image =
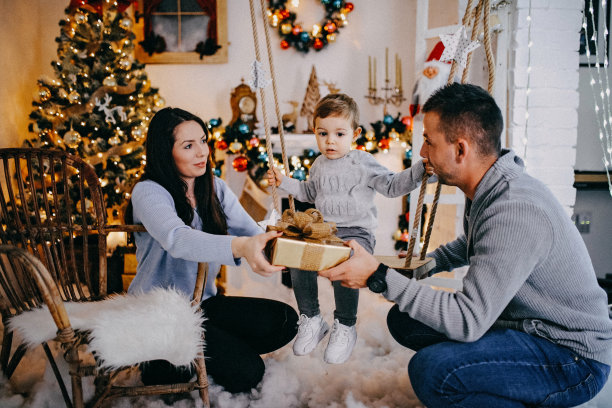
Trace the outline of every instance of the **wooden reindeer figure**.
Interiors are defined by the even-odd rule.
[[[284,128],[288,128],[292,126],[295,127],[297,120],[298,114],[298,110],[297,110],[299,103],[296,101],[288,101],[289,104],[292,105],[292,112],[290,113],[283,114],[281,118]]]

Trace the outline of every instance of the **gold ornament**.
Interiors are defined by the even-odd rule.
[[[160,97],[155,100],[155,106],[158,107],[163,107],[165,104],[165,100],[161,97]]]
[[[38,91],[38,97],[41,102],[44,102],[50,99],[51,95],[51,91],[46,87],[45,86],[41,86]]]
[[[375,132],[372,130],[368,130],[365,135],[366,139],[369,140],[373,140],[375,137]]]
[[[141,92],[146,92],[150,89],[151,85],[150,81],[148,79],[144,79],[146,80],[143,80],[142,85]]]
[[[103,85],[106,86],[111,86],[109,87],[117,86],[117,82],[115,77],[113,76],[107,76],[103,81]]]
[[[398,140],[399,138],[399,133],[394,129],[392,129],[389,133],[389,137],[394,140]]]
[[[114,146],[119,144],[121,141],[119,137],[115,135],[108,139],[108,142],[109,144]]]
[[[74,104],[78,102],[80,98],[80,96],[78,92],[76,91],[72,91],[68,96],[68,101],[72,104]]]
[[[85,199],[85,212],[87,212],[93,207],[93,203],[91,200],[87,199]],[[77,211],[79,211],[79,213],[83,213],[83,209],[82,202],[80,199],[77,203]]]
[[[328,34],[326,38],[327,38],[328,43],[332,43],[335,42],[336,38],[336,34],[335,33],[332,33]]]
[[[398,231],[397,229],[393,235],[393,239],[396,241],[399,241],[401,239],[402,235],[402,232],[399,228]]]
[[[236,140],[233,140],[235,141],[231,143],[229,147],[229,149],[232,153],[236,153],[242,150],[242,144]]]
[[[68,93],[67,92],[64,88],[60,88],[58,92],[58,94],[61,98],[65,98],[64,99],[68,97]]]
[[[119,67],[122,69],[127,71],[128,70],[131,68],[132,63],[129,58],[121,58],[118,63]]]
[[[286,35],[292,32],[292,27],[291,23],[285,23],[281,25],[281,32]]]
[[[73,149],[77,148],[78,147],[80,142],[81,142],[81,135],[76,131],[71,128],[71,129],[64,134],[63,139],[64,143],[69,147]]]
[[[137,127],[133,129],[131,133],[132,137],[137,141],[141,140],[143,136],[143,129],[139,127]]]
[[[269,183],[267,178],[262,178],[258,183],[259,187],[265,190],[266,189],[269,187]]]
[[[132,26],[132,21],[130,18],[126,17],[125,17],[121,19],[119,23],[120,27],[127,31],[128,30],[130,30]]]
[[[81,24],[85,22],[86,21],[86,17],[83,13],[79,12],[76,12],[74,15],[74,20],[79,24]]]

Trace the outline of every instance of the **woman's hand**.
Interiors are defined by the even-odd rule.
[[[280,186],[281,183],[284,176],[276,167],[272,166],[268,171],[267,174],[267,178],[270,185],[275,185],[276,187]]]
[[[244,258],[250,266],[254,272],[266,277],[272,276],[274,273],[282,271],[285,267],[271,265],[264,256],[263,251],[268,241],[281,236],[283,232],[275,231],[269,231],[269,232],[249,237],[235,237],[231,243],[231,247],[234,257],[239,258]]]

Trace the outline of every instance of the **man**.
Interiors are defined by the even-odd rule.
[[[462,291],[452,293],[435,290],[382,265],[355,242],[348,242],[355,253],[348,261],[319,274],[354,288],[367,286],[395,303],[387,316],[389,331],[399,343],[416,351],[409,364],[408,371],[415,393],[427,407],[484,407],[575,406],[593,398],[606,382],[612,361],[612,324],[609,318],[605,292],[599,286],[586,248],[578,232],[561,206],[546,187],[524,171],[523,162],[511,151],[501,149],[502,115],[493,98],[478,86],[455,83],[440,89],[424,104],[424,143],[420,155],[427,158],[441,182],[459,187],[466,195],[463,235],[429,254],[437,262],[433,273],[469,264]]]

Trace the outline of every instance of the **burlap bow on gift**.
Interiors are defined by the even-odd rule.
[[[329,243],[341,243],[344,241],[334,235],[337,230],[335,222],[327,222],[323,221],[323,217],[320,211],[316,209],[308,209],[304,212],[296,212],[288,209],[283,212],[280,222],[279,220],[276,226],[269,226],[270,230],[281,231],[286,237],[299,238],[309,242],[314,242],[326,244]]]

